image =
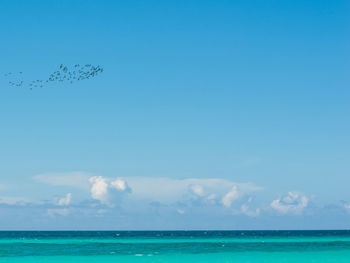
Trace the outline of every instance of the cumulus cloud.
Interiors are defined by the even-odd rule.
[[[231,190],[224,195],[221,201],[224,206],[226,207],[230,207],[233,201],[237,200],[239,197],[240,195],[237,186],[235,186],[237,185],[233,186]]]
[[[110,199],[115,199],[116,196],[118,196],[118,193],[129,193],[131,190],[125,181],[121,179],[112,180],[101,176],[94,176],[89,178],[89,182],[91,183],[91,190],[90,188],[91,196],[92,198],[101,202],[102,204],[113,205],[112,201],[114,201]]]
[[[127,197],[132,202],[158,202],[169,205],[178,202],[185,202],[189,200],[194,200],[198,203],[204,203],[212,205],[219,204],[229,207],[235,199],[256,191],[262,190],[262,188],[251,183],[239,183],[225,179],[215,178],[195,178],[175,179],[163,177],[130,177],[108,178],[100,176],[92,176],[86,173],[80,172],[70,172],[68,173],[48,173],[36,175],[34,178],[37,182],[48,184],[54,186],[60,186],[73,187],[89,191],[92,198],[106,204],[110,203],[114,196],[119,196],[123,193],[133,193]]]
[[[251,217],[255,217],[259,215],[261,210],[258,208],[253,209],[250,207],[253,200],[252,196],[251,198],[250,196],[249,199],[245,203],[241,205],[240,212],[245,215]]]
[[[107,201],[108,187],[107,180],[101,176],[96,176],[89,178],[89,181],[92,185],[90,190],[92,198],[96,200],[98,200],[103,203],[106,203]]]
[[[65,206],[69,205],[71,201],[72,195],[71,193],[68,193],[65,197],[61,198],[57,201],[57,204],[60,206]]]
[[[283,197],[280,198],[272,201],[270,205],[273,209],[282,214],[286,214],[290,213],[295,214],[301,214],[304,208],[306,208],[308,204],[308,199],[305,195],[299,194],[301,193],[290,191],[292,192],[288,192],[288,194]]]
[[[260,213],[260,209],[258,208],[251,210],[253,209],[250,209],[248,205],[244,204],[241,207],[241,213],[247,216],[251,217],[255,217],[259,215]]]
[[[178,213],[187,207],[197,207],[196,209],[211,207],[221,207],[234,208],[233,203],[237,200],[254,192],[262,190],[262,188],[251,183],[239,183],[223,179],[215,178],[196,178],[176,179],[157,177],[129,177],[109,178],[98,176],[89,177],[90,187],[90,192],[92,199],[96,200],[105,205],[110,206],[119,205],[123,199],[124,208],[131,210],[135,209],[140,210],[142,206],[146,209],[149,204],[157,203],[165,207],[167,206],[175,208]],[[257,210],[248,209],[243,206],[241,213],[249,215],[258,214]],[[235,209],[239,211],[242,201],[235,203]],[[125,193],[130,193],[127,197]]]
[[[264,189],[252,183],[241,183],[225,179],[217,178],[188,178],[180,179],[161,177],[125,177],[111,178],[100,176],[92,176],[88,174],[80,172],[73,172],[69,173],[51,173],[41,174],[34,177],[37,182],[45,183],[54,186],[59,186],[74,187],[85,191],[76,192],[72,189],[69,189],[69,195],[56,200],[56,204],[62,206],[67,206],[71,203],[72,193],[74,194],[75,198],[85,200],[85,205],[90,206],[96,206],[96,202],[92,203],[87,200],[88,196],[102,204],[112,207],[116,205],[123,205],[123,209],[136,210],[140,211],[141,207],[145,208],[152,203],[158,203],[164,206],[169,206],[176,211],[179,209],[189,212],[189,207],[199,209],[219,209],[225,207],[248,215],[257,214],[256,210],[245,206],[241,207],[246,196]]]
[[[204,194],[204,190],[202,186],[200,185],[192,185],[191,184],[190,189],[192,192],[193,193],[198,196],[203,196]]]
[[[121,191],[125,191],[127,189],[127,185],[125,181],[120,179],[115,179],[117,180],[112,181],[110,184],[111,187]]]

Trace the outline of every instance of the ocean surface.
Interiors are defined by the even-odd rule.
[[[272,263],[276,262],[281,263],[325,262],[350,263],[350,231],[41,231],[1,231],[0,236],[0,262],[83,262],[130,262],[207,262]]]

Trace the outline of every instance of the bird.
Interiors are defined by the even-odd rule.
[[[70,67],[61,63],[56,70],[49,74],[47,78],[28,81],[23,80],[22,70],[17,73],[9,72],[4,74],[4,76],[10,78],[8,82],[10,86],[15,87],[20,87],[22,86],[29,87],[31,90],[38,87],[43,88],[49,85],[56,83],[62,83],[66,82],[67,83],[72,84],[78,81],[87,80],[91,79],[95,77],[104,71],[99,65],[95,66],[91,64],[87,64],[83,65],[79,64],[74,64],[73,69],[69,68]]]

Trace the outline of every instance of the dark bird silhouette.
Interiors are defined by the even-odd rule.
[[[48,75],[48,77],[44,79],[38,79],[30,81],[24,81],[23,78],[25,74],[22,75],[23,72],[21,71],[17,73],[9,72],[3,75],[8,78],[10,78],[8,83],[12,87],[27,87],[31,90],[38,87],[43,88],[55,83],[63,83],[65,82],[69,84],[73,84],[74,82],[91,79],[103,72],[103,68],[98,65],[94,66],[91,64],[79,65],[81,64],[76,64],[70,69],[68,65],[60,64],[57,70]]]

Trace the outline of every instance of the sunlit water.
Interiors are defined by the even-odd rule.
[[[350,231],[159,231],[150,231],[146,232],[136,231],[131,232],[123,231],[104,231],[44,232],[31,232],[12,231],[8,232],[0,232],[0,262],[145,262],[237,262],[241,263],[288,262],[298,263],[309,262],[325,262],[350,263]]]

